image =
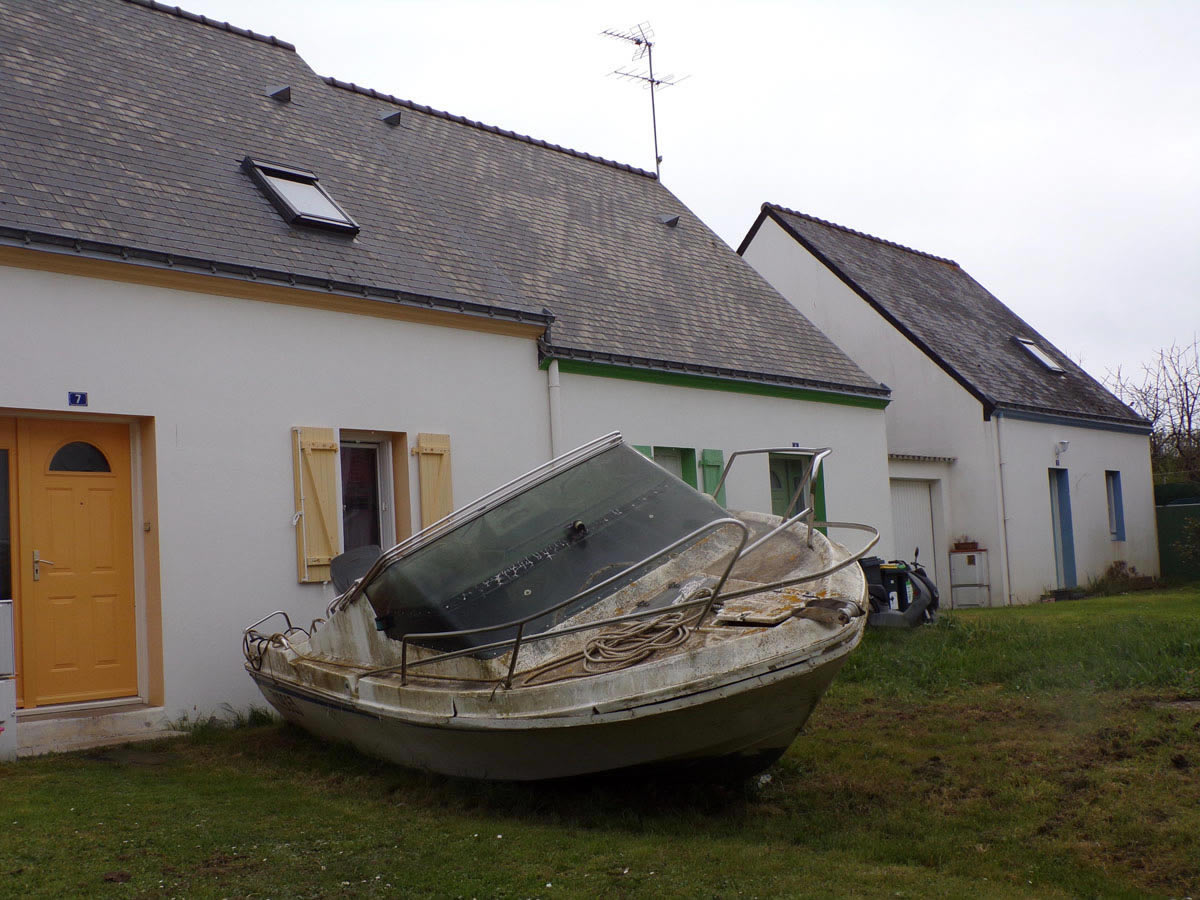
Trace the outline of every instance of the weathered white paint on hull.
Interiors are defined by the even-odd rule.
[[[629,610],[698,573],[707,573],[741,545],[720,532],[678,554],[562,624],[525,644],[524,655],[483,658],[464,656],[442,659],[435,674],[417,664],[437,651],[410,645],[406,676],[400,644],[376,629],[372,605],[361,599],[342,606],[309,633],[301,629],[271,636],[254,631],[247,645],[247,670],[267,699],[288,720],[321,737],[353,744],[365,753],[419,769],[450,775],[499,780],[540,780],[615,771],[655,764],[687,769],[714,760],[737,776],[768,765],[791,744],[847,656],[862,639],[867,601],[865,577],[844,547],[794,524],[735,562],[726,587],[748,591],[737,604],[785,609],[789,614],[775,624],[735,624],[699,610],[686,640],[606,671],[587,671],[577,660],[588,641]],[[827,574],[806,584],[814,593],[769,589],[771,581],[798,577],[805,572]],[[754,513],[736,514],[758,534],[769,534],[781,519]],[[819,606],[824,597],[834,608]]]
[[[279,681],[264,673],[250,671],[268,701],[288,720],[320,737],[350,743],[364,753],[415,768],[448,775],[499,780],[535,780],[591,774],[651,764],[723,760],[733,768],[769,764],[790,745],[859,638],[816,660],[797,660],[796,664],[739,680],[736,672],[723,685],[640,707],[633,699],[626,709],[600,714],[559,716],[530,721],[476,719],[433,726],[412,721],[388,711]]]

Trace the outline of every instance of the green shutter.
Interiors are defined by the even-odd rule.
[[[651,446],[639,445],[634,445],[634,449],[648,458],[653,459],[653,450]]]
[[[825,492],[825,483],[824,476],[825,472],[825,462],[820,469],[814,482],[812,491],[814,514],[816,520],[821,521],[827,521],[826,501]],[[821,528],[820,531],[824,534],[828,534],[828,528]]]
[[[701,453],[701,466],[704,492],[711,495],[717,486],[724,466],[723,451],[719,449],[704,449]],[[721,506],[726,506],[725,489],[722,484],[720,492],[714,497]]]
[[[683,480],[694,489],[698,489],[696,454],[695,449],[685,448],[680,448],[680,453],[682,473]]]

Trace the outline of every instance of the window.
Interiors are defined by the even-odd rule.
[[[717,486],[724,467],[723,451],[718,449],[705,449],[700,451],[690,448],[638,445],[633,448],[652,460],[688,485],[705,493],[711,495]],[[715,498],[720,506],[725,506],[725,489],[723,485]]]
[[[1107,497],[1108,523],[1111,540],[1116,541],[1125,541],[1125,530],[1120,472],[1109,470],[1105,474]]]
[[[772,514],[783,517],[803,479],[804,473],[811,461],[811,457],[800,455],[770,454],[769,459],[769,473],[771,490]],[[790,511],[793,516],[811,505],[816,521],[827,520],[824,485],[824,466],[811,484],[805,487],[798,502]]]
[[[384,465],[388,445],[369,441],[347,440],[343,432],[339,454],[340,458],[342,526],[342,550],[347,551],[365,546],[384,546],[386,503],[383,498],[390,483]]]
[[[111,471],[109,464],[102,451],[90,443],[78,441],[66,444],[54,454],[49,466],[49,471],[76,472],[93,472],[106,473]]]
[[[316,174],[307,171],[259,161],[246,157],[242,166],[289,224],[304,224],[353,233],[359,232],[359,226],[333,199],[320,184]]]
[[[1020,345],[1033,357],[1050,371],[1061,374],[1065,373],[1065,369],[1031,339],[1018,337],[1014,339]]]
[[[386,548],[412,535],[409,489],[408,435],[404,433],[340,430],[332,428],[300,427],[292,429],[292,440],[298,580],[304,583],[329,582],[331,560],[344,551],[374,545]],[[451,504],[449,477],[449,437],[421,434],[416,454],[422,453],[430,438],[442,438],[434,468],[418,454],[418,469],[423,517],[431,504],[438,504],[438,510]]]

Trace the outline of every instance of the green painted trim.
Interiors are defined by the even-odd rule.
[[[812,492],[813,498],[814,518],[819,521],[828,521],[825,491],[825,468],[823,463],[814,482]],[[819,531],[828,536],[828,528],[821,527]]]
[[[768,474],[778,476],[782,486],[778,489],[772,487],[771,511],[774,515],[782,516],[794,490],[795,481],[811,459],[809,455],[769,454],[768,459]],[[809,501],[812,505],[814,518],[819,521],[828,521],[825,489],[824,464],[809,487]],[[820,526],[817,530],[827,535],[828,529]]]
[[[871,397],[805,388],[750,382],[714,377],[627,367],[585,361],[560,359],[559,372],[674,386],[807,401],[874,409],[885,409],[890,402],[889,398]]]
[[[701,453],[701,467],[704,492],[711,496],[717,485],[724,467],[723,451],[719,449],[704,449]],[[719,505],[726,507],[725,488],[722,484],[720,491],[714,498]]]
[[[698,490],[697,468],[696,461],[696,450],[688,448],[680,448],[681,464],[683,476],[683,480],[694,489]]]
[[[653,459],[653,448],[648,445],[633,445],[633,449],[640,453],[648,458]]]

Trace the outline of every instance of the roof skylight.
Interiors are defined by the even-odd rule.
[[[1027,338],[1016,337],[1015,340],[1031,355],[1049,370],[1060,374],[1065,373],[1065,369],[1032,340]]]
[[[353,233],[359,232],[359,226],[321,186],[316,175],[307,171],[260,161],[245,157],[243,167],[288,223],[309,225]]]

